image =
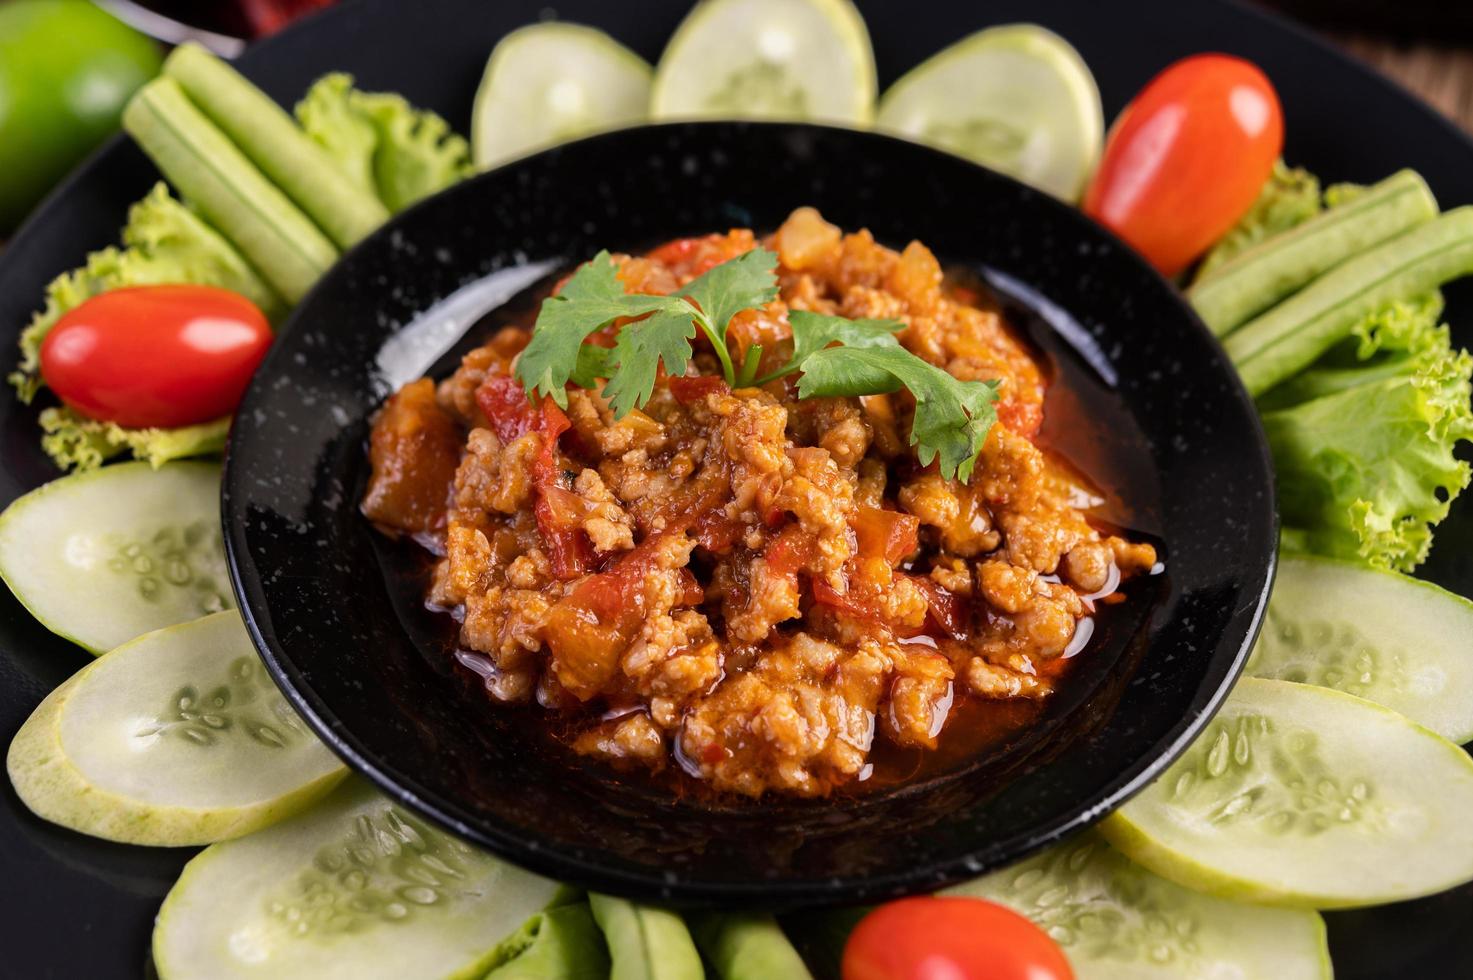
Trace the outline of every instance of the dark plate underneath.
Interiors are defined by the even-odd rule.
[[[319,735],[393,795],[517,863],[590,888],[686,902],[763,904],[852,903],[934,888],[999,866],[1096,819],[1130,794],[1188,743],[1235,677],[1257,626],[1277,544],[1269,465],[1255,414],[1221,351],[1168,284],[1072,208],[962,160],[889,137],[817,127],[712,123],[641,128],[580,141],[471,180],[397,218],[330,271],[285,326],[240,406],[227,457],[223,501],[227,549],[237,596],[268,666]],[[714,806],[681,799],[539,749],[537,715],[494,709],[445,678],[449,653],[422,606],[422,585],[394,590],[400,549],[386,549],[359,512],[368,420],[386,391],[428,370],[442,378],[482,336],[466,338],[444,357],[449,315],[426,309],[475,282],[541,278],[605,246],[624,251],[731,225],[773,229],[798,205],[814,204],[841,228],[865,227],[892,247],[920,238],[946,263],[1043,298],[1031,325],[1067,373],[1050,408],[1070,455],[1129,508],[1127,522],[1167,542],[1167,573],[1132,583],[1042,720],[1018,739],[945,777],[854,798]]]
[[[1405,165],[1421,170],[1446,206],[1473,203],[1473,148],[1450,124],[1382,78],[1279,22],[1221,0],[1139,0],[1125,5],[1074,0],[1012,0],[893,3],[859,0],[874,39],[882,85],[968,31],[1007,21],[1036,20],[1061,33],[1080,49],[1099,82],[1107,113],[1113,115],[1153,73],[1175,58],[1200,50],[1225,50],[1253,59],[1267,70],[1281,91],[1288,122],[1287,157],[1332,179],[1372,180]],[[7,785],[0,803],[0,924],[0,977],[137,977],[142,972],[152,920],[159,902],[191,852],[138,849],[101,843],[52,827],[29,816]],[[542,15],[543,0],[426,0],[411,4],[380,0],[347,4],[252,49],[240,62],[245,72],[283,102],[295,100],[324,69],[352,70],[369,87],[396,90],[445,114],[463,132],[486,52],[499,36]],[[0,256],[0,336],[13,339],[38,303],[47,280],[115,239],[129,203],[142,195],[156,175],[137,151],[122,141],[110,145],[53,198]],[[1464,928],[1473,915],[1473,885],[1441,896],[1382,909],[1327,915],[1340,980],[1381,980],[1388,977],[1462,978],[1473,975],[1473,947]],[[85,655],[43,631],[8,594],[0,597],[0,734],[12,734],[46,693],[87,661]],[[560,16],[604,27],[649,59],[655,58],[688,4],[685,0],[644,0],[637,9],[595,0],[563,0],[554,6]],[[6,389],[0,399],[0,504],[56,475],[37,447],[34,412],[18,406]],[[1473,592],[1473,498],[1463,498],[1441,530],[1425,575],[1465,594]],[[1455,333],[1465,345],[1473,343],[1473,290],[1461,288],[1450,297]]]

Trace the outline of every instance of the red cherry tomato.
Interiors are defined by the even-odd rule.
[[[1252,63],[1227,55],[1203,54],[1177,61],[1151,81],[1119,116],[1108,135],[1101,165],[1086,191],[1082,209],[1125,239],[1167,276],[1176,275],[1220,238],[1252,205],[1283,149],[1283,120],[1279,100],[1267,77]]]
[[[847,941],[842,962],[842,980],[1073,980],[1074,975],[1060,947],[1028,919],[1000,905],[976,899],[957,897],[906,898],[880,907],[862,919]]]
[[[233,413],[272,340],[271,327],[262,312],[246,298],[224,289],[203,286],[171,285],[115,289],[88,300],[64,315],[46,335],[40,350],[42,378],[64,403],[85,416],[132,428],[155,427],[171,428],[209,421]]]

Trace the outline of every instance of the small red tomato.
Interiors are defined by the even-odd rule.
[[[1245,60],[1220,54],[1202,54],[1180,60],[1155,77],[1122,112],[1109,133],[1100,166],[1086,191],[1082,208],[1137,249],[1165,275],[1175,276],[1225,234],[1253,203],[1282,152],[1283,116],[1275,90],[1261,70]]]
[[[42,378],[64,403],[85,416],[133,428],[155,427],[170,428],[204,422],[232,414],[273,339],[270,325],[260,310],[247,299],[231,291],[208,286],[168,285],[116,289],[89,299],[64,315],[46,335],[40,350]]]
[[[959,897],[924,897],[905,899],[883,905],[863,918],[847,940],[842,961],[842,980],[1073,980],[1073,973],[1061,949],[1031,921],[1003,906],[982,900]]]

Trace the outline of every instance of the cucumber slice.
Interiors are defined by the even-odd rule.
[[[1341,692],[1282,681],[1245,678],[1201,737],[1158,781],[1100,825],[1106,837],[1132,859],[1177,883],[1224,897],[1270,904],[1325,908],[1355,907],[1395,902],[1442,891],[1473,879],[1473,761],[1461,749],[1388,709]]]
[[[232,607],[219,518],[219,466],[211,463],[173,462],[155,470],[145,462],[121,463],[57,479],[14,501],[0,516],[0,577],[42,625],[96,654],[107,651],[144,633]]]
[[[128,843],[170,846],[207,843],[251,833],[309,805],[329,791],[346,772],[339,760],[302,725],[264,671],[236,612],[229,611],[144,635],[95,661],[54,691],[30,717],[12,742],[6,764],[17,793],[32,811],[47,820],[90,835]]]
[[[1324,922],[1313,911],[1256,907],[1195,893],[1131,863],[1096,834],[1087,833],[1011,867],[950,890],[954,893],[1002,903],[1029,917],[1061,945],[1080,980],[1328,980],[1332,976]]]
[[[1281,560],[1266,622],[1246,670],[1251,676],[1297,682],[1336,689],[1387,706],[1455,743],[1473,741],[1473,602],[1417,579],[1330,559],[1295,555]]]
[[[953,44],[906,74],[885,93],[879,105],[877,128],[934,145],[1016,177],[1066,201],[1077,201],[1101,154],[1104,124],[1100,95],[1092,75],[1075,49],[1055,33],[1032,23],[987,28]]]
[[[472,147],[476,166],[485,169],[540,148],[600,130],[636,124],[647,118],[653,69],[635,54],[598,29],[567,23],[542,23],[518,29],[501,40],[493,50],[475,98],[472,121]]]
[[[656,71],[650,109],[654,118],[733,118],[809,120],[864,126],[872,120],[877,87],[873,53],[863,19],[849,0],[703,0],[687,16],[669,42]]]
[[[357,779],[345,783],[317,807],[260,833],[210,847],[189,863],[162,905],[154,931],[153,954],[160,980],[250,980],[318,980],[325,977],[396,980],[408,977],[477,980],[506,957],[499,946],[559,894],[558,884],[517,869],[433,828]]]

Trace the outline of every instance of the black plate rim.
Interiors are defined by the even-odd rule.
[[[227,563],[233,592],[250,638],[278,687],[311,728],[351,768],[387,794],[444,827],[518,865],[548,877],[598,890],[685,903],[790,907],[835,901],[835,878],[711,883],[636,872],[583,859],[565,860],[553,848],[529,843],[516,829],[467,819],[460,807],[432,792],[410,774],[397,772],[376,759],[324,703],[256,611],[267,607],[262,573],[249,554],[242,515],[233,508],[244,495],[245,469],[233,437],[226,448],[220,501]],[[513,159],[402,211],[348,252],[314,286],[279,329],[279,338],[296,329],[317,292],[360,251],[374,249],[442,196],[571,145],[595,145],[629,131],[733,126],[855,134],[906,144],[912,152],[967,166],[1003,180],[1038,201],[1040,206],[1082,218],[1158,282],[1183,318],[1220,357],[1209,369],[1221,373],[1254,432],[1258,465],[1266,480],[1259,550],[1265,557],[1250,609],[1233,610],[1233,621],[1250,612],[1244,635],[1223,678],[1175,726],[1133,764],[1116,775],[1088,806],[1073,808],[1067,816],[1043,824],[1029,837],[1028,854],[1095,824],[1146,787],[1190,746],[1197,735],[1212,720],[1241,674],[1261,628],[1278,563],[1279,517],[1272,490],[1275,479],[1269,447],[1253,403],[1221,346],[1179,290],[1135,254],[1118,237],[1071,206],[982,165],[912,140],[870,131],[812,123],[681,121],[649,124],[601,133]],[[915,894],[977,876],[975,857],[962,855],[906,871],[863,878],[866,900]],[[253,379],[238,410],[249,413],[266,388],[275,362],[286,356],[282,346],[274,346]]]

